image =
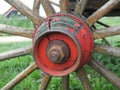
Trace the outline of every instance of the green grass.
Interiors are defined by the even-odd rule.
[[[9,59],[5,61],[1,61],[0,64],[0,88],[2,88],[5,84],[11,80],[17,75],[34,61],[34,60],[31,53],[30,55],[22,56],[14,58]],[[86,65],[85,68],[89,77],[89,79],[92,85],[94,90],[119,90],[115,87],[103,77],[93,70]],[[40,73],[39,69],[37,69],[19,84],[13,89],[11,90],[38,90],[38,88],[42,80],[42,76],[43,77]],[[120,58],[115,57],[106,55],[101,55],[103,54],[95,53],[97,54],[93,54],[94,58],[98,60],[98,61],[104,65],[110,70],[116,74],[116,75],[120,77],[120,72],[119,74],[120,68]],[[0,23],[5,24],[22,27],[25,28],[33,28],[32,22],[26,18],[18,18],[20,17],[10,18],[8,19],[2,16],[0,16]],[[0,52],[5,52],[14,49],[30,45],[33,43],[29,41],[27,42],[23,42],[5,43],[0,43]],[[82,84],[76,76],[75,72],[74,74],[73,72],[71,75],[70,73],[70,90],[83,90]],[[48,90],[60,90],[62,89],[62,85],[61,83],[62,81],[60,77],[53,77],[48,88]],[[99,20],[108,24],[112,26],[120,24],[120,18],[118,17],[113,18],[111,17],[109,18],[105,17]],[[111,37],[107,38],[111,45],[113,46],[120,47],[120,36],[113,36],[115,37]],[[101,43],[105,44],[103,40],[96,40],[97,43]],[[99,28],[104,28],[97,24],[95,25]]]
[[[107,18],[109,17],[104,17],[99,20],[111,26],[118,25],[120,25],[120,17],[113,17],[115,18],[111,17]]]
[[[33,28],[33,25],[31,21],[25,17],[21,17],[17,16],[12,18],[7,18],[3,16],[0,16],[0,24],[3,24],[16,26],[26,28]]]
[[[32,42],[31,41],[27,41],[25,42],[18,42],[6,43],[0,43],[0,52],[5,52],[13,49],[17,49],[18,48],[27,46],[32,45]]]
[[[18,74],[28,66],[34,61],[32,55],[28,55],[24,56],[18,57],[10,59],[9,59],[5,61],[0,62],[0,88],[4,86],[5,84],[11,80]],[[38,71],[37,70],[35,71],[26,79],[17,86],[16,86],[14,90],[30,90],[29,88],[31,88],[31,90],[36,90],[37,90],[38,82],[34,81],[41,77]],[[0,51],[3,52],[18,48],[23,47],[30,45],[31,45],[31,42],[22,42],[20,43],[12,43],[4,44],[0,44]]]
[[[0,16],[0,24],[3,24],[15,26],[25,28],[29,28],[35,30],[33,28],[33,24],[28,18],[24,17],[20,17],[18,16],[10,18],[7,18],[1,15]],[[6,36],[7,35],[7,36],[11,34],[3,34],[5,33],[1,34],[0,35],[1,36]]]
[[[99,20],[99,21],[103,22],[108,25],[111,26],[120,25],[120,17],[113,17],[115,18],[111,17],[107,18],[109,17],[104,17]],[[95,24],[95,26],[99,29],[104,28],[104,27],[98,24]]]

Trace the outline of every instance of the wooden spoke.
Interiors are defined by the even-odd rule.
[[[120,48],[113,47],[99,44],[95,44],[95,46],[94,51],[97,52],[105,54],[114,56],[119,57],[120,57]]]
[[[39,14],[39,11],[41,0],[34,0],[33,9],[34,13]]]
[[[100,21],[95,22],[105,27],[110,27],[110,26]]]
[[[30,38],[32,39],[33,37],[33,31],[29,29],[22,28],[13,26],[0,24],[0,32],[5,33],[16,35],[25,37]]]
[[[57,5],[57,3],[50,0],[49,1],[50,3],[56,6],[60,7],[58,3]]]
[[[88,0],[80,0],[78,4],[75,9],[74,13],[78,15],[82,15],[86,7]]]
[[[85,72],[84,68],[80,68],[80,69],[76,71],[77,75],[81,81],[82,85],[83,83],[84,90],[92,90],[92,88],[87,76],[86,72]]]
[[[105,43],[109,46],[111,46],[107,39],[106,38],[102,38]]]
[[[109,46],[111,46],[107,39],[105,37],[101,37],[99,38],[103,39],[104,42]],[[93,30],[96,31],[98,29],[94,26],[96,25],[91,26],[95,29]]]
[[[0,53],[0,61],[6,60],[7,59],[16,57],[24,55],[29,54],[32,52],[32,46],[28,46],[28,47],[21,48],[13,50],[6,52]]]
[[[41,0],[41,2],[45,11],[47,16],[50,16],[54,14],[55,12],[55,11],[50,2],[48,1],[50,0]]]
[[[14,7],[23,14],[27,16],[34,24],[38,24],[43,18],[41,17],[37,14],[36,14],[30,9],[20,1],[18,0],[4,0],[6,1]]]
[[[37,65],[34,63],[33,63],[29,66],[23,71],[12,80],[1,89],[2,90],[12,90],[13,86],[14,87],[24,79],[37,68]]]
[[[60,0],[60,11],[66,13],[68,12],[68,9],[69,5],[68,7],[69,1],[67,0]]]
[[[39,90],[46,90],[48,86],[48,84],[49,84],[52,77],[50,75],[46,74],[43,79],[41,85],[41,86]]]
[[[67,76],[62,77],[62,90],[69,90],[69,75]]]
[[[102,65],[97,61],[92,59],[88,64],[88,65],[96,71],[101,74],[107,79],[115,86],[119,89],[120,89],[120,79],[114,75],[111,71],[108,70]]]
[[[58,0],[60,1],[59,4],[55,3],[54,0],[34,0],[33,6],[33,10],[32,10],[29,8],[19,0],[4,0],[10,4],[20,12],[30,19],[33,23],[34,27],[36,27],[41,22],[41,25],[43,25],[41,21],[45,18],[39,16],[40,5],[42,5],[46,14],[48,18],[56,13],[55,10],[52,5],[58,6],[60,8],[60,12],[64,14],[67,13],[71,12],[69,11],[74,11],[73,15],[78,15],[80,16],[84,14],[85,17],[88,17],[86,21],[83,20],[82,23],[86,22],[91,28],[95,28],[93,30],[93,35],[94,39],[103,39],[106,43],[108,46],[100,44],[95,44],[95,46],[93,52],[93,53],[96,52],[113,56],[120,57],[120,48],[110,46],[109,42],[107,41],[106,37],[108,37],[116,35],[120,35],[120,26],[110,26],[98,20],[102,17],[107,14],[108,16],[113,15],[119,15],[120,13],[118,12],[120,8],[116,6],[120,3],[120,0],[104,0],[100,1],[94,0],[93,1],[87,0]],[[120,89],[120,78],[119,78],[116,76],[110,71],[105,68],[104,65],[102,65],[97,61],[92,58],[91,61],[88,62],[88,65],[97,72],[101,74],[102,75],[115,86],[119,89]],[[34,33],[31,29],[22,28],[13,26],[0,24],[0,32],[5,33],[21,36],[33,39]],[[34,62],[7,84],[0,90],[10,90],[16,86],[19,83],[26,78],[29,74],[33,72],[37,67],[36,63]],[[32,53],[33,49],[33,46],[29,46],[21,48],[20,48],[6,52],[4,52],[0,53],[0,61],[8,60],[8,59],[25,55]],[[84,90],[92,90],[92,87],[87,76],[87,74],[85,71],[84,67],[82,67],[75,70],[75,71],[83,86]],[[39,89],[42,90],[47,90],[49,84],[52,78],[53,77],[48,74],[46,74],[48,72],[46,72],[42,81]],[[69,90],[69,75],[65,75],[67,76],[62,76],[62,89],[65,90]],[[64,21],[69,20],[66,18],[73,17],[74,20],[70,22],[73,23],[75,27],[80,26],[75,22],[79,22],[77,23],[81,22],[75,18],[72,14],[64,19],[64,16],[63,19]],[[60,19],[55,17],[55,21],[57,24],[55,25],[62,26],[66,29],[69,29],[69,25],[64,26],[61,22],[60,25],[58,25],[60,20],[58,20]],[[98,29],[95,27],[95,23],[96,23],[106,28],[103,29]],[[114,10],[111,12],[115,12],[114,14],[109,11]],[[58,27],[53,25],[53,28],[56,27],[54,28]],[[70,27],[70,31],[72,32],[73,31]],[[80,38],[76,36],[78,40]],[[103,6],[100,8],[98,7]],[[92,15],[89,14],[93,13],[92,14]],[[42,28],[42,27],[43,26],[39,27]],[[83,34],[85,33],[83,32],[82,32]],[[89,3],[88,5],[86,4]],[[45,24],[45,19],[44,22]],[[36,33],[39,34],[41,33]],[[64,61],[63,64],[65,63]]]
[[[120,35],[120,26],[111,26],[113,27],[104,28],[106,29],[97,30],[93,33],[95,34],[93,34],[95,39],[98,39],[107,37],[116,35]]]
[[[90,16],[88,18],[86,22],[87,22],[89,26],[92,26],[97,20],[98,22],[98,18],[99,19],[110,11],[114,8],[115,8],[115,7],[119,2],[120,4],[120,0],[109,0],[108,2],[99,9],[94,13]]]

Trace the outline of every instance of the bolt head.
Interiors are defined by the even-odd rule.
[[[53,62],[56,63],[61,63],[65,56],[65,54],[62,47],[60,46],[52,46],[49,50],[47,54],[49,59]]]

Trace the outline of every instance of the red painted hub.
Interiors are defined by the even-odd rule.
[[[94,46],[93,39],[90,28],[87,25],[83,20],[82,18],[77,18],[76,16],[69,14],[56,14],[52,16],[43,20],[37,27],[36,31],[35,29],[34,41],[33,39],[34,48],[34,52],[33,52],[35,60],[38,65],[39,68],[45,72],[53,76],[64,76],[72,72],[78,68],[81,67],[86,64],[89,60],[91,56]]]

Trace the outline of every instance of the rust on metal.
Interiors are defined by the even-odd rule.
[[[55,63],[62,63],[68,59],[70,54],[69,49],[69,48],[64,42],[59,40],[54,40],[56,41],[52,41],[48,44],[47,49],[47,54],[50,60]]]

